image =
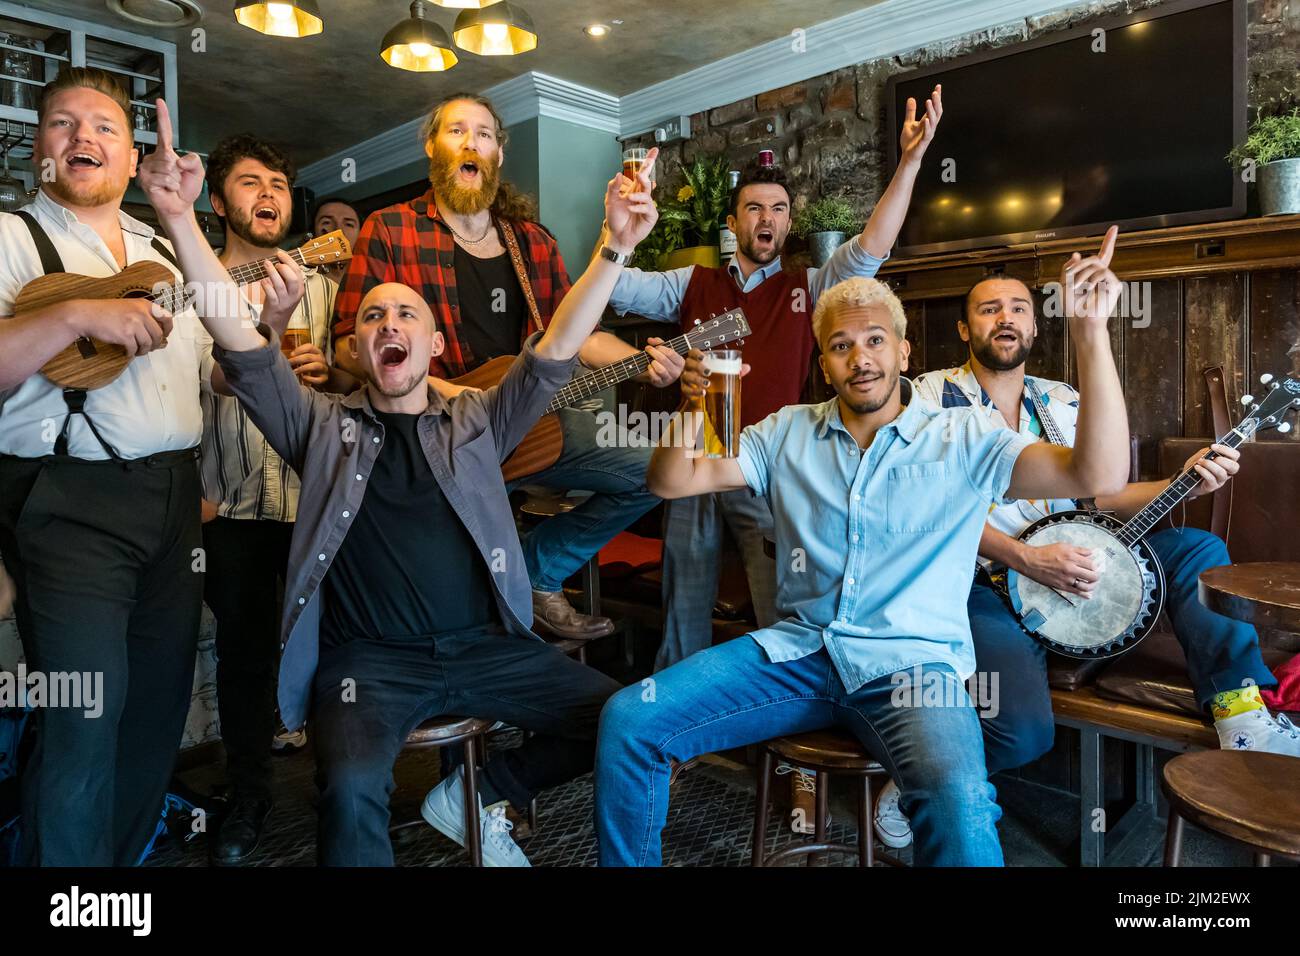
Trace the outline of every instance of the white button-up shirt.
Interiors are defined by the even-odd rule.
[[[199,445],[203,424],[199,398],[200,368],[206,346],[198,319],[191,308],[176,314],[167,347],[133,359],[121,375],[108,385],[88,392],[84,410],[121,457],[130,459]],[[68,411],[60,388],[36,372],[14,389],[0,392],[0,454],[32,458],[50,454]],[[41,192],[26,209],[45,230],[68,272],[104,278],[120,271],[109,249],[92,227],[79,221],[74,212]],[[39,256],[25,223],[13,214],[0,214],[0,316],[11,316],[15,299],[27,283],[43,274]],[[160,262],[181,276],[151,245],[155,231],[121,211],[119,215],[128,265],[147,260]],[[110,457],[80,415],[75,415],[69,427],[69,454],[77,458],[100,460]]]

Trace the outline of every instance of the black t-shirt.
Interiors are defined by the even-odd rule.
[[[460,632],[501,624],[488,569],[474,541],[444,495],[428,465],[417,436],[418,415],[375,412],[385,431],[385,440],[376,461],[363,501],[325,579],[325,609],[321,624],[321,643],[333,647],[358,638],[396,640]]]
[[[459,332],[467,342],[474,358],[475,367],[493,358],[505,355],[513,356],[520,352],[524,326],[528,318],[528,307],[508,253],[492,258],[477,258],[455,243],[454,264],[462,322]]]

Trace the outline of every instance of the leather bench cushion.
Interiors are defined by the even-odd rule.
[[[1227,543],[1233,563],[1268,561],[1300,561],[1300,536],[1289,531],[1300,525],[1300,441],[1278,440],[1277,431],[1262,432],[1261,439],[1241,446],[1241,470],[1224,491],[1231,491],[1232,499]],[[1209,439],[1167,438],[1159,442],[1161,475],[1171,476],[1192,453],[1209,443]],[[1186,504],[1186,525],[1208,529],[1211,504],[1210,496],[1202,496]],[[1169,516],[1175,526],[1181,526],[1183,508],[1179,505]]]
[[[1171,631],[1155,631],[1133,649],[1112,662],[1096,680],[1096,691],[1100,697],[1158,709],[1174,711],[1209,719],[1196,702],[1182,647]],[[1289,653],[1275,649],[1263,648],[1263,659],[1270,670],[1279,666],[1291,657]]]
[[[1049,651],[1047,665],[1049,686],[1054,689],[1071,691],[1079,689],[1091,683],[1099,672],[1105,668],[1107,663],[1105,660],[1090,660],[1073,658],[1057,654]]]

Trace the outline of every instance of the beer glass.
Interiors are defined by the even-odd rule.
[[[739,450],[742,353],[738,350],[716,350],[704,352],[704,366],[708,373],[708,384],[703,401],[704,452],[708,458],[736,458]]]
[[[311,340],[310,330],[303,319],[296,315],[290,320],[289,325],[281,335],[281,351],[287,358],[301,345],[310,344]]]
[[[648,149],[643,147],[633,147],[624,150],[622,156],[622,172],[625,177],[634,181],[644,166],[648,155]],[[651,184],[656,181],[655,171],[652,167],[650,175]]]

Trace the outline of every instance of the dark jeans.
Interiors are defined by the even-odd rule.
[[[1204,708],[1219,691],[1239,688],[1250,681],[1267,688],[1277,683],[1260,655],[1255,628],[1207,610],[1198,600],[1198,578],[1201,571],[1231,563],[1224,541],[1198,528],[1159,531],[1147,538],[1165,570],[1167,591],[1165,609],[1184,652],[1198,703]],[[1054,724],[1044,647],[1025,632],[999,592],[978,582],[971,590],[968,609],[979,672],[999,674],[999,709],[996,717],[982,720],[988,773],[1022,766],[1047,752],[1053,745]]]
[[[280,647],[278,583],[285,576],[293,524],[289,522],[218,517],[202,526],[207,563],[203,595],[216,620],[217,690],[221,734],[226,754],[227,777],[237,794],[252,799],[271,799],[271,741],[275,731],[275,691]]]
[[[39,708],[35,713],[38,743],[22,777],[23,855],[28,864],[90,866],[135,865],[156,828],[189,708],[201,607],[202,573],[194,570],[200,540],[199,478],[193,457],[163,465],[0,458],[0,549],[18,588],[16,615],[28,671],[102,674],[102,712],[93,717],[80,707]]]
[[[423,720],[440,715],[464,715],[506,722],[535,733],[520,748],[497,754],[486,763],[483,779],[485,803],[497,796],[523,807],[539,792],[592,770],[599,714],[606,700],[620,688],[616,682],[537,639],[483,631],[419,640],[387,641],[355,640],[338,647],[322,647],[315,680],[311,735],[315,745],[318,783],[322,793],[319,809],[318,853],[325,865],[393,865],[393,854],[388,832],[390,796],[394,787],[393,766],[408,733]]]
[[[532,588],[547,592],[561,590],[564,581],[580,570],[606,543],[655,506],[661,500],[646,490],[645,477],[652,449],[648,447],[630,447],[624,432],[616,431],[616,444],[603,448],[598,442],[599,429],[596,415],[583,410],[570,408],[558,412],[565,444],[561,456],[550,468],[508,484],[508,491],[523,485],[536,485],[563,491],[584,490],[595,492],[587,501],[570,511],[548,518],[525,536],[521,542]]]

